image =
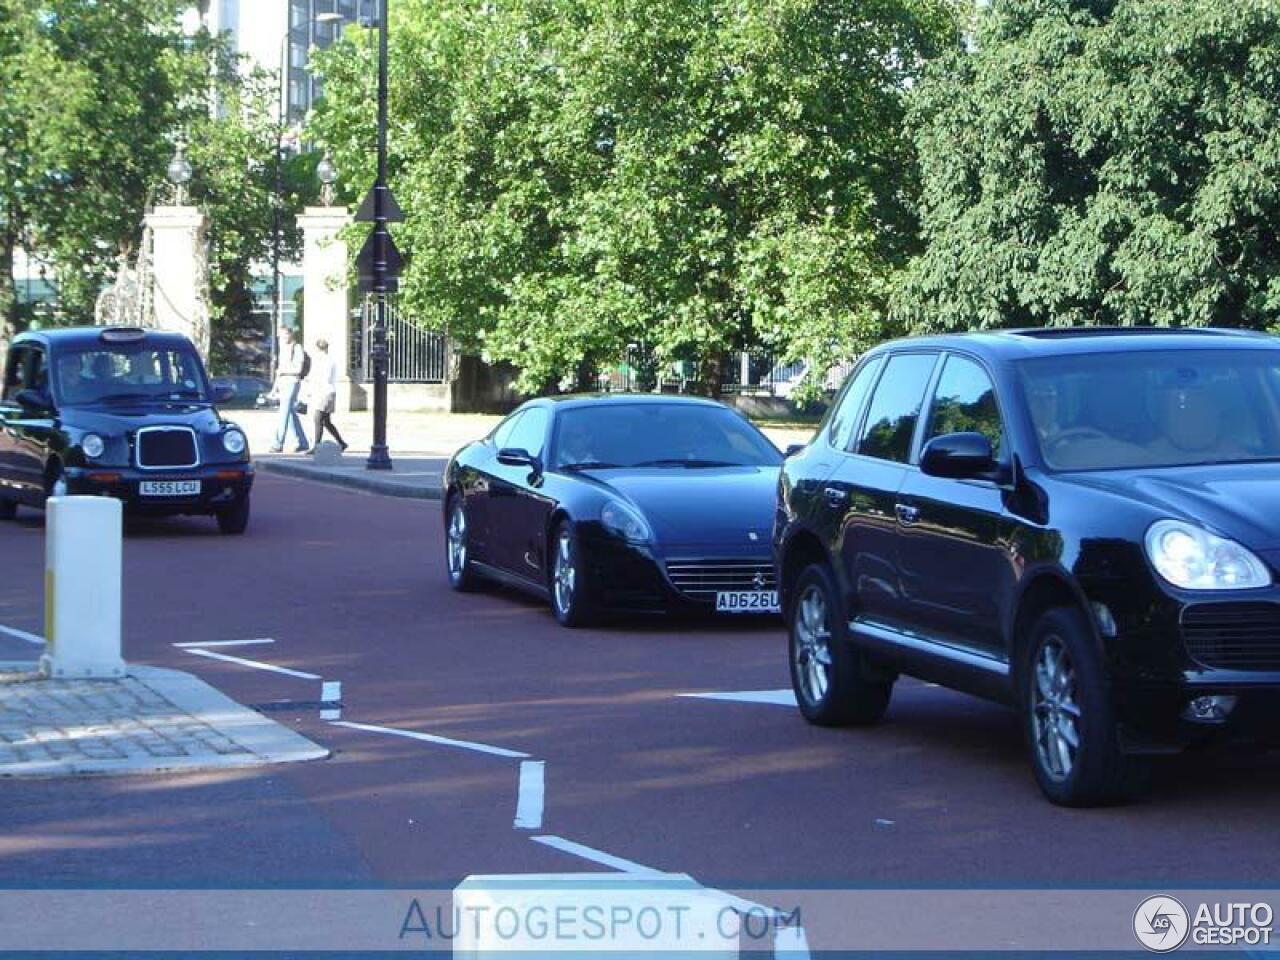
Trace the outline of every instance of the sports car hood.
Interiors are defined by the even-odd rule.
[[[682,545],[712,546],[723,543],[736,549],[749,544],[769,545],[779,468],[775,466],[757,467],[667,468],[598,471],[592,474],[596,481],[620,494],[640,509],[649,522],[659,543],[665,546]],[[756,533],[757,540],[750,540],[750,533]]]
[[[1206,525],[1256,550],[1280,549],[1280,463],[1222,464],[1162,469],[1154,471],[1129,471],[1072,475],[1069,482],[1102,489],[1145,505],[1167,517],[1186,520]]]

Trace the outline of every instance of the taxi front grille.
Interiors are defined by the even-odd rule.
[[[718,559],[719,560],[671,561],[667,562],[667,572],[673,586],[683,595],[693,600],[714,602],[718,592],[761,591],[772,591],[776,589],[773,566],[771,562],[739,559]]]
[[[1211,668],[1239,670],[1280,670],[1280,605],[1269,603],[1247,602],[1241,603],[1198,604],[1186,608],[1182,615],[1182,633],[1191,657]]]
[[[136,462],[140,469],[180,469],[198,466],[199,461],[195,431],[188,427],[147,427],[139,430],[136,439]]]

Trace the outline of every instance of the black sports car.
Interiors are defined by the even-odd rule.
[[[446,468],[444,506],[448,576],[454,589],[467,590],[480,575],[507,582],[548,598],[556,618],[566,626],[582,625],[604,610],[654,612],[677,610],[735,613],[767,613],[778,611],[770,548],[775,489],[782,455],[762,433],[741,415],[711,400],[646,395],[610,395],[537,399],[520,406],[487,437],[460,450]]]

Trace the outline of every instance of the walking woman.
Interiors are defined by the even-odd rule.
[[[281,345],[276,383],[274,390],[280,405],[278,426],[271,452],[278,453],[282,451],[291,431],[296,435],[296,453],[308,452],[308,442],[296,409],[299,398],[302,379],[307,373],[305,369],[307,356],[293,329],[285,327],[280,330],[279,341]]]
[[[328,353],[328,341],[319,338],[316,343],[317,353],[308,378],[308,391],[313,408],[315,435],[315,446],[312,451],[321,444],[326,428],[344,452],[347,446],[331,419],[336,403],[337,372],[336,365]]]

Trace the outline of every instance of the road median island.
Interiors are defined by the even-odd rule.
[[[369,471],[365,467],[363,458],[347,455],[335,464],[312,463],[308,457],[262,457],[255,460],[256,467],[265,472],[350,488],[387,496],[431,500],[441,500],[441,476],[447,460],[443,457],[393,457],[393,471]]]
[[[30,669],[31,663],[0,664],[0,778],[85,776],[181,772],[261,765],[326,758],[329,751],[286,727],[234,701],[190,673],[130,664],[124,677],[112,679],[49,679]]]

